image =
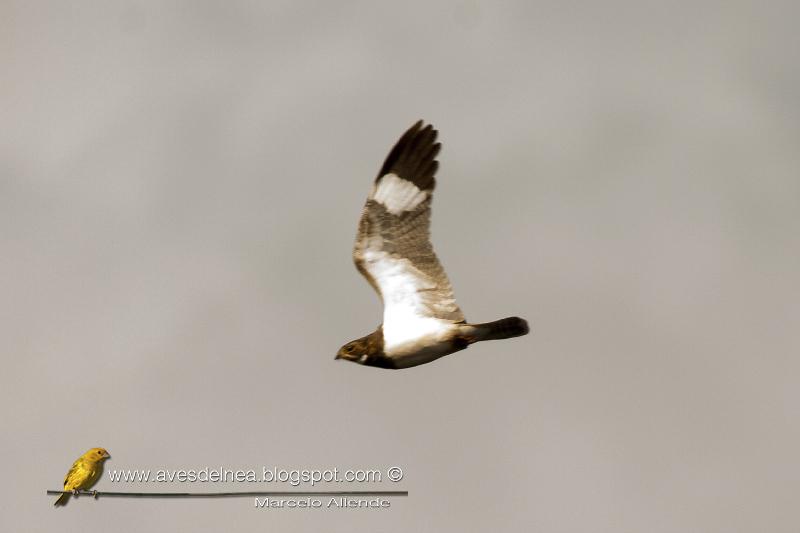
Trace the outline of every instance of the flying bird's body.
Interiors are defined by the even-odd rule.
[[[63,486],[65,491],[73,491],[77,493],[78,490],[90,488],[99,478],[102,472],[103,462],[110,456],[106,450],[102,448],[92,448],[85,453],[75,461],[65,477]],[[66,505],[70,495],[67,493],[62,493],[54,504],[55,506]]]
[[[435,142],[437,133],[430,125],[423,127],[421,120],[405,133],[390,152],[371,190],[361,217],[353,255],[356,266],[381,297],[384,305],[383,323],[373,333],[344,345],[336,356],[366,365],[387,368],[405,368],[422,364],[463,349],[475,342],[524,335],[529,331],[524,319],[512,317],[485,324],[468,324],[456,303],[451,285],[433,250],[429,237],[431,203],[440,144]]]

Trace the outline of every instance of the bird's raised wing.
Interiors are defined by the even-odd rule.
[[[429,239],[432,195],[438,163],[435,159],[441,146],[435,142],[437,133],[430,124],[426,126],[420,121],[407,130],[390,152],[376,179],[361,216],[353,255],[356,266],[380,295],[384,304],[384,329],[388,324],[427,317],[455,322],[464,322],[464,316],[456,304],[450,283],[434,252]]]

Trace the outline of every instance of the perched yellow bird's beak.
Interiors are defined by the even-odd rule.
[[[109,453],[106,451],[104,451],[103,458],[109,458],[111,457]]]

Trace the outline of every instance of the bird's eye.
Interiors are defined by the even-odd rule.
[[[102,452],[100,451],[95,452],[99,455],[102,455]]]

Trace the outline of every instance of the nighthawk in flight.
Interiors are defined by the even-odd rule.
[[[430,240],[431,203],[438,163],[436,158],[441,146],[436,141],[437,131],[420,121],[406,131],[389,153],[367,199],[359,224],[353,255],[356,267],[379,294],[384,304],[383,322],[374,332],[345,344],[335,357],[375,367],[398,369],[419,365],[466,348],[474,342],[509,338],[527,334],[529,330],[526,320],[515,316],[486,323],[468,324],[456,303],[450,283],[434,252]]]

